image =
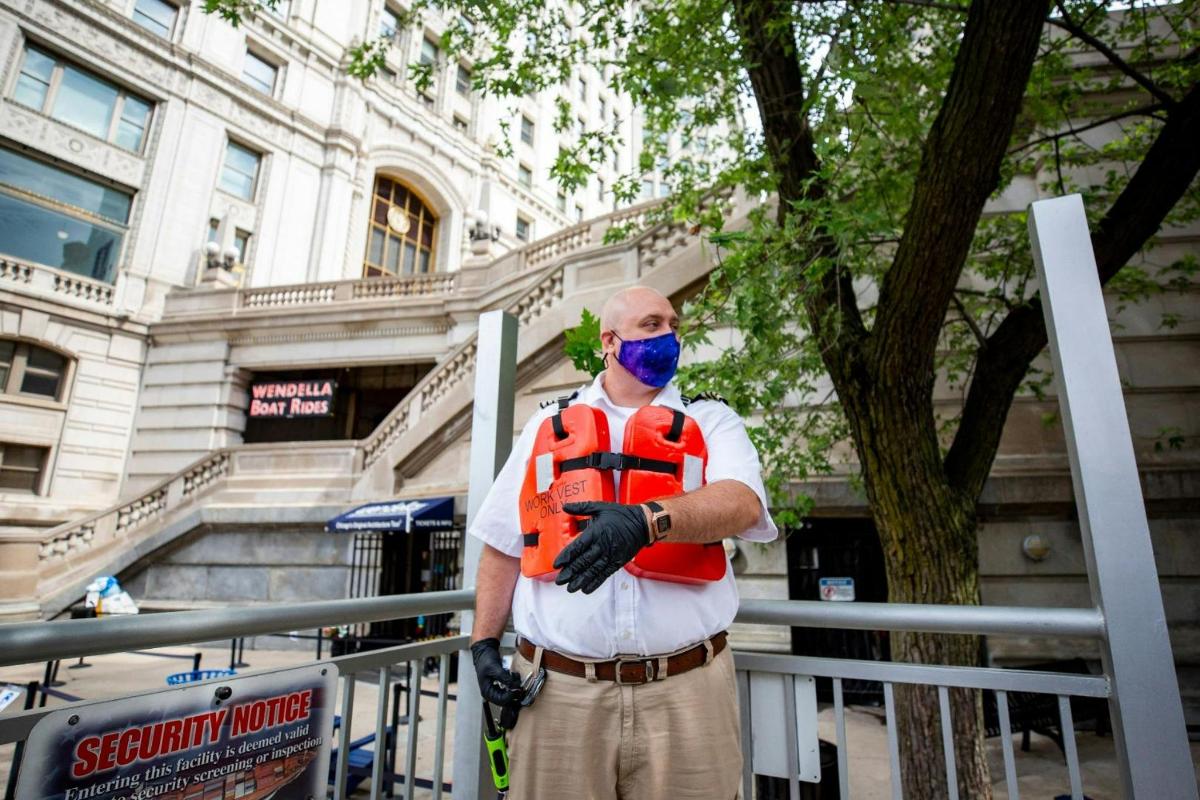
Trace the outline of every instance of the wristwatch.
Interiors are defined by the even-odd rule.
[[[652,501],[644,503],[651,512],[650,527],[650,545],[666,537],[672,526],[670,514],[657,502]]]

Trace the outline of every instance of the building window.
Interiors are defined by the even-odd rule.
[[[13,97],[15,101],[106,141],[135,152],[140,151],[148,128],[152,103],[124,90],[112,83],[34,47],[27,46]]]
[[[42,474],[47,460],[48,448],[0,442],[0,492],[31,494],[38,494],[42,481]]]
[[[520,215],[516,217],[515,234],[518,239],[524,242],[528,242],[531,237],[531,230],[532,224],[528,219]]]
[[[435,72],[439,57],[439,48],[437,42],[429,37],[426,37],[422,40],[418,62],[423,65],[430,65],[435,71],[430,73],[432,77],[436,78]],[[436,80],[430,85],[432,86],[436,85]]]
[[[25,395],[60,400],[68,363],[66,358],[51,350],[24,342],[0,339],[0,393],[12,395]]]
[[[565,192],[559,191],[556,198],[558,210],[563,213],[566,213],[567,209],[567,198]]]
[[[245,83],[265,94],[273,96],[279,71],[279,67],[258,55],[251,49],[247,49],[243,66],[242,78]]]
[[[178,7],[164,0],[136,0],[132,18],[135,22],[154,33],[165,38],[171,38],[178,13]]]
[[[261,155],[233,141],[228,141],[224,163],[220,177],[219,186],[222,190],[242,199],[250,201],[254,197],[258,172],[261,160]]]
[[[533,146],[534,142],[534,121],[527,116],[522,114],[520,128],[520,138],[523,143]]]
[[[654,193],[654,181],[651,179],[643,179],[641,186],[641,197],[645,199],[653,197]]]
[[[400,35],[403,25],[400,14],[389,7],[384,7],[380,23],[380,36],[391,41],[394,44],[398,44]]]
[[[532,171],[526,164],[520,164],[518,167],[518,180],[521,185],[527,188],[531,188],[532,184]]]
[[[582,204],[575,204],[575,218],[577,222],[581,222],[584,218],[584,210]]]
[[[245,264],[248,251],[251,233],[236,228],[233,243],[237,253],[237,263]]]
[[[579,99],[586,103],[588,99],[588,85],[586,80],[580,77],[578,86],[579,92]]]
[[[471,72],[467,67],[462,64],[458,64],[456,74],[456,89],[457,93],[465,97],[470,96],[472,87]]]
[[[606,186],[605,181],[601,178],[597,178],[597,197],[602,203],[605,196]]]
[[[433,257],[435,237],[438,220],[424,201],[402,183],[380,175],[376,180],[364,268],[364,276],[408,275],[432,272],[435,268]]]
[[[607,119],[608,107],[605,99],[600,97],[599,102],[599,116],[602,121],[606,121]]]
[[[133,195],[0,147],[0,252],[109,283],[115,281],[116,265],[132,203]]]

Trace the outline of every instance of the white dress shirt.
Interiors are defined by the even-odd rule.
[[[703,640],[730,626],[739,605],[733,570],[727,568],[722,580],[696,585],[637,578],[622,567],[592,594],[572,593],[554,583],[520,576],[514,591],[512,611],[515,630],[530,641],[556,651],[587,658],[610,658],[619,654],[652,655],[668,653]],[[724,403],[711,400],[694,401],[685,408],[678,390],[672,382],[661,390],[651,404],[682,410],[695,419],[702,432],[708,453],[706,484],[734,478],[756,492],[763,508],[757,524],[738,535],[743,539],[759,542],[772,541],[779,533],[769,514],[758,456],[741,419]],[[509,556],[520,558],[523,548],[517,503],[539,424],[557,411],[554,404],[535,413],[524,429],[467,532]],[[603,372],[593,383],[582,388],[573,403],[585,403],[605,411],[609,424],[612,452],[621,452],[626,422],[637,409],[614,405],[602,386]],[[619,490],[620,471],[613,472]]]

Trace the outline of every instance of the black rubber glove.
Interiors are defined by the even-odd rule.
[[[591,517],[588,527],[561,552],[554,562],[554,567],[560,570],[555,582],[560,585],[566,585],[569,592],[582,591],[586,594],[592,593],[603,584],[605,580],[631,560],[649,541],[649,530],[644,508],[639,505],[589,501],[563,504],[563,510],[570,514]]]
[[[499,650],[499,640],[495,638],[488,638],[477,641],[470,647],[482,698],[504,709],[519,705],[522,694],[520,676],[504,667]]]

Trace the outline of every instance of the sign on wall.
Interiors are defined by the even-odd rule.
[[[308,800],[325,797],[337,679],[336,667],[315,665],[242,678],[233,678],[63,709],[40,719],[28,738],[16,793],[17,800],[200,800],[204,798],[237,798],[241,800]]]
[[[855,584],[853,578],[845,577],[821,577],[819,581],[819,595],[821,600],[828,601],[841,601],[846,602],[855,600]]]
[[[251,385],[249,414],[250,418],[269,418],[286,419],[328,416],[332,414],[336,384],[336,380],[324,379],[310,380],[292,380],[257,382]]]

